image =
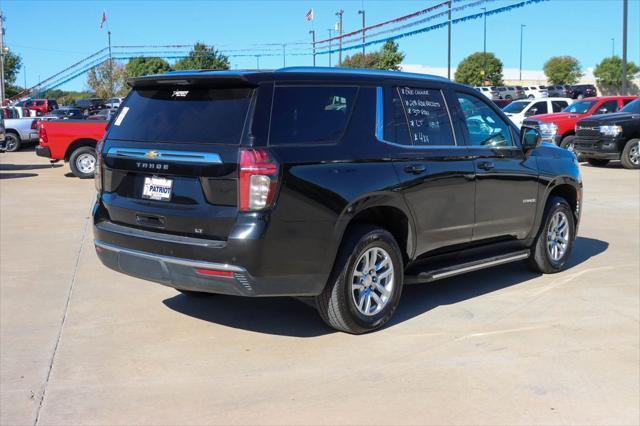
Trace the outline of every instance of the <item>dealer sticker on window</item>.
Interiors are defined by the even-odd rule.
[[[116,126],[120,126],[125,117],[129,110],[129,107],[123,107],[123,108],[120,113],[117,117],[113,124]]]
[[[165,201],[169,201],[171,197],[172,187],[172,181],[173,180],[159,177],[145,177],[142,195],[142,198],[154,200]]]

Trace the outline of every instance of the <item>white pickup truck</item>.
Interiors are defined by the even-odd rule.
[[[11,152],[19,150],[23,143],[29,143],[38,141],[37,119],[31,118],[16,118],[4,120],[5,130],[5,138],[4,142],[0,142],[3,146],[4,150]]]
[[[551,113],[556,113],[561,111],[574,102],[571,98],[564,98],[552,97],[549,98],[517,100],[509,104],[503,108],[503,112],[507,115],[516,126],[521,127],[525,118],[530,116]]]

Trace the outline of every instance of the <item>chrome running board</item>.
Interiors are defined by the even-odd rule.
[[[409,284],[420,283],[424,283],[446,278],[474,271],[509,263],[526,259],[531,255],[528,249],[519,251],[463,263],[438,269],[422,271],[415,275],[409,275],[405,276],[405,283]]]

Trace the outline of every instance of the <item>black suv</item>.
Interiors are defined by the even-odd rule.
[[[173,287],[187,294],[202,292],[249,296],[294,296],[312,300],[324,320],[333,328],[359,334],[382,326],[394,313],[404,284],[427,282],[526,258],[536,271],[551,273],[563,270],[570,255],[580,215],[582,184],[574,154],[550,144],[541,143],[538,130],[524,127],[522,134],[497,107],[474,89],[438,77],[394,72],[315,68],[288,68],[274,71],[180,72],[130,79],[131,91],[98,148],[97,200],[93,210],[96,251],[104,264],[118,271]]]
[[[637,99],[615,113],[594,115],[578,121],[574,141],[574,151],[584,160],[595,166],[604,166],[611,160],[620,160],[625,168],[632,169],[640,169],[640,99]]]
[[[575,85],[571,86],[571,95],[570,93],[572,99],[582,99],[588,97],[593,97],[597,96],[597,91],[594,85],[590,84],[581,84],[579,85]]]
[[[75,108],[81,109],[85,115],[89,115],[93,114],[99,110],[106,108],[104,104],[104,99],[98,98],[90,98],[88,99],[82,99],[75,101],[72,107]]]

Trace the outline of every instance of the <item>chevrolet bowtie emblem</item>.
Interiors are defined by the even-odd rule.
[[[161,156],[159,155],[161,154],[156,151],[150,151],[146,153],[145,152],[145,156],[151,158],[155,158]]]

